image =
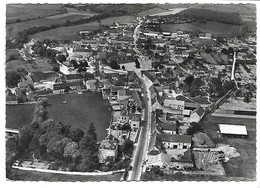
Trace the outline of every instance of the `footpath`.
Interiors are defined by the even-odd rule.
[[[12,166],[12,168],[22,170],[28,171],[32,171],[48,173],[62,174],[71,175],[92,176],[96,176],[109,175],[117,173],[121,173],[125,171],[124,169],[119,170],[115,171],[101,172],[102,171],[92,172],[76,172],[62,171],[54,170],[44,169],[30,168],[26,167]]]

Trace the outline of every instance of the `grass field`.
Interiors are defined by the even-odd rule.
[[[47,107],[47,114],[48,118],[52,119],[56,122],[61,122],[67,124],[78,126],[84,130],[88,130],[89,126],[92,122],[95,126],[99,141],[103,139],[108,135],[106,129],[108,128],[111,115],[109,108],[109,104],[107,100],[103,100],[101,93],[84,92],[83,94],[72,94],[54,95],[48,96],[50,106]],[[62,103],[63,99],[67,99],[67,103],[65,104]]]
[[[227,24],[215,22],[209,22],[203,23],[197,22],[193,22],[193,23],[173,24],[162,24],[161,29],[166,32],[177,32],[178,30],[187,31],[194,31],[198,30],[202,32],[207,32],[212,33],[213,37],[219,36],[226,37],[234,37],[239,35],[241,31],[242,27],[243,26]]]
[[[6,18],[8,22],[12,21],[16,21],[16,19],[24,20],[36,18],[40,17],[44,17],[58,14],[62,13],[64,5],[60,4],[7,4],[6,7]]]
[[[18,57],[19,55],[19,54],[18,50],[14,49],[6,49],[6,61],[8,61],[12,55],[13,56]]]
[[[13,179],[11,180],[22,181],[41,181],[58,182],[56,181],[63,182],[77,182],[94,181],[120,181],[120,179],[123,175],[122,173],[118,173],[110,175],[94,176],[87,176],[73,175],[55,174],[39,172],[25,171],[20,170],[16,169],[12,169]]]
[[[255,16],[256,6],[252,4],[242,4],[244,5],[238,4],[195,4],[197,5],[193,5],[192,8],[207,9],[220,12],[231,13],[237,13],[241,15]]]
[[[212,139],[214,143],[221,143],[228,144],[236,148],[240,156],[232,159],[224,164],[225,170],[228,177],[244,177],[254,179],[256,178],[256,121],[252,119],[234,118],[218,117],[208,116],[201,122],[208,136]],[[246,125],[248,133],[248,138],[227,138],[219,137],[217,133],[219,123],[228,124],[233,124]]]
[[[34,104],[23,104],[19,105],[6,105],[6,127],[9,128],[17,129],[32,122],[33,114],[33,113],[35,106]]]
[[[14,37],[16,36],[18,32],[21,32],[32,27],[47,26],[49,26],[57,24],[63,24],[67,22],[67,21],[71,21],[83,18],[85,18],[93,16],[94,14],[90,12],[80,11],[78,11],[74,9],[68,9],[68,11],[69,12],[56,15],[50,16],[32,20],[25,21],[17,23],[9,24],[6,25],[7,37],[7,38]]]
[[[95,30],[99,28],[99,23],[97,22],[91,22],[91,23],[76,25],[77,26],[62,27],[38,33],[31,36],[29,37],[39,40],[41,40],[46,38],[60,40],[78,40],[82,37],[79,35],[79,31],[86,30],[91,30],[89,31]],[[101,20],[101,24],[104,25],[112,25],[114,21],[115,22],[117,21],[120,23],[129,23],[135,20],[135,17],[133,16],[120,16],[118,17],[112,17],[104,19]]]
[[[31,62],[27,62],[22,60],[14,60],[6,62],[6,71],[16,71],[21,68],[31,72],[40,71],[51,71],[53,70],[53,66],[50,61],[51,60],[45,59],[38,59]]]

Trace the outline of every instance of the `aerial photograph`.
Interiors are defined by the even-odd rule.
[[[256,56],[257,42],[256,3],[225,3],[221,4],[203,3],[99,3],[28,4],[14,3],[6,4],[5,33],[5,105],[5,165],[6,181],[82,182],[115,181],[138,181],[142,182],[151,181],[248,181],[253,182],[257,180],[256,118],[257,74]]]

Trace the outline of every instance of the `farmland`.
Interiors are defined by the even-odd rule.
[[[224,37],[234,37],[240,35],[240,34],[243,27],[244,26],[227,24],[215,22],[210,22],[202,23],[198,22],[194,22],[192,23],[172,24],[162,24],[161,29],[166,32],[177,32],[178,30],[187,31],[196,31],[207,32],[212,33],[213,37],[219,37],[217,36]]]
[[[32,62],[28,62],[21,60],[17,59],[19,60],[14,60],[6,62],[6,71],[17,71],[17,69],[24,69],[30,72],[41,71],[49,71],[53,69],[53,65],[52,65],[50,60],[46,59],[41,59],[33,60]]]
[[[20,32],[21,32],[32,27],[49,26],[57,24],[63,24],[69,21],[73,21],[79,19],[86,18],[96,15],[90,12],[80,11],[73,9],[66,9],[69,11],[66,13],[64,13],[56,15],[31,20],[19,22],[18,23],[8,24],[6,25],[7,37],[7,38],[14,37]]]
[[[76,94],[72,94],[54,95],[48,96],[50,106],[47,107],[47,114],[48,118],[52,119],[56,122],[61,122],[64,124],[68,124],[77,126],[84,130],[88,130],[89,125],[92,123],[94,124],[98,136],[98,140],[104,139],[107,134],[106,130],[109,125],[110,117],[111,113],[109,109],[109,104],[107,100],[102,99],[101,93],[84,92],[82,95]],[[66,104],[62,103],[63,99],[66,99],[67,103]]]
[[[32,122],[33,114],[33,113],[35,106],[34,104],[23,104],[19,105],[6,105],[6,126],[7,128],[18,129],[23,126],[28,124]]]
[[[31,19],[40,18],[55,15],[60,14],[65,12],[64,7],[64,5],[60,4],[8,4],[6,7],[6,15],[7,21],[8,23],[13,22],[18,20],[16,19],[20,19],[20,21]]]
[[[256,121],[252,119],[234,118],[218,117],[208,116],[201,122],[204,127],[206,132],[213,141],[215,143],[221,143],[228,144],[236,148],[240,156],[236,158],[231,159],[227,162],[223,164],[228,177],[243,177],[253,179],[255,179],[256,175]],[[219,123],[228,124],[235,124],[246,125],[248,133],[248,138],[227,138],[219,137],[217,133]]]
[[[79,31],[84,30],[90,30],[90,31],[94,30],[99,29],[100,25],[98,22],[91,22],[91,23],[76,25],[77,26],[61,27],[57,28],[42,32],[30,36],[30,38],[33,38],[37,40],[41,40],[46,38],[60,40],[76,40],[81,38],[79,34]],[[118,17],[112,17],[104,19],[101,20],[101,25],[112,25],[114,21],[115,22],[117,21],[121,23],[127,23],[131,22],[135,20],[135,17],[133,16],[120,16]]]

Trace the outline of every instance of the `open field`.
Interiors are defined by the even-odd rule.
[[[39,40],[41,40],[46,38],[60,40],[78,40],[82,37],[79,35],[79,31],[86,30],[91,30],[89,31],[95,30],[99,28],[99,23],[97,22],[91,22],[91,23],[76,25],[77,26],[61,27],[57,28],[35,34],[29,37]],[[104,25],[112,25],[114,21],[115,22],[117,21],[120,23],[129,23],[135,20],[135,17],[133,16],[120,16],[118,17],[112,17],[104,19],[101,20],[101,24]]]
[[[30,20],[17,23],[9,24],[6,25],[7,37],[8,38],[15,37],[18,33],[23,31],[32,27],[47,26],[49,26],[59,24],[63,24],[67,22],[68,21],[73,21],[78,19],[87,18],[92,16],[96,14],[94,14],[89,12],[73,10],[69,9],[70,10],[66,13],[64,13],[52,16],[45,17],[37,19]]]
[[[171,4],[167,3],[165,4],[157,4],[155,5],[156,7],[137,13],[137,16],[144,16],[158,14],[166,12],[171,11],[170,9],[187,8],[191,6],[191,4]]]
[[[166,11],[154,14],[150,15],[153,16],[164,16],[176,14],[181,12],[187,9],[188,8],[176,8],[174,9],[170,9]]]
[[[16,19],[24,20],[42,17],[45,17],[53,15],[60,14],[64,12],[64,5],[60,4],[7,4],[6,7],[6,14],[7,22],[10,22],[18,20]]]
[[[244,5],[238,4],[195,4],[197,5],[193,5],[192,8],[207,9],[220,12],[229,13],[237,13],[241,15],[246,15],[255,16],[256,6],[252,4],[242,4]]]
[[[193,23],[173,24],[162,24],[161,29],[166,32],[177,32],[178,30],[187,31],[198,31],[212,33],[213,37],[221,36],[224,37],[233,37],[238,36],[241,32],[243,26],[238,25],[224,24],[225,23],[211,22],[202,23],[198,22],[193,22]]]
[[[20,56],[19,52],[17,51],[19,50],[13,49],[6,49],[6,61],[9,61],[10,59],[10,57],[16,57]]]
[[[84,130],[88,130],[89,124],[93,123],[96,129],[98,140],[104,139],[107,135],[106,129],[108,128],[111,115],[110,108],[109,104],[107,100],[103,100],[101,93],[84,92],[83,94],[70,94],[52,95],[47,97],[51,105],[47,107],[47,114],[48,118],[52,119],[56,122],[61,122],[65,124],[68,124],[77,126]],[[61,102],[66,99],[67,103],[65,104]]]
[[[19,105],[6,105],[6,126],[7,128],[18,129],[23,126],[28,124],[32,122],[33,114],[33,113],[35,106],[34,104],[23,104]]]
[[[228,144],[236,148],[240,156],[236,158],[231,159],[223,165],[225,169],[226,173],[228,177],[243,177],[252,179],[256,179],[256,121],[253,119],[234,118],[224,117],[215,117],[208,115],[201,123],[205,129],[205,130],[208,135],[213,141],[215,143],[221,143]],[[246,125],[248,133],[248,138],[227,138],[219,137],[217,133],[218,129],[218,123],[229,124],[233,124]]]
[[[110,175],[94,176],[87,176],[73,175],[55,174],[39,172],[27,171],[20,170],[16,169],[12,169],[12,176],[13,176],[12,180],[21,181],[44,181],[55,182],[59,181],[64,182],[75,182],[80,181],[78,182],[93,181],[119,181],[120,179],[123,175],[123,173],[118,173]]]
[[[45,59],[38,59],[31,62],[29,62],[21,60],[14,60],[7,62],[6,63],[6,71],[17,71],[17,69],[21,69],[21,68],[26,70],[30,72],[41,71],[51,71],[53,70],[53,66],[50,61],[51,60]]]

